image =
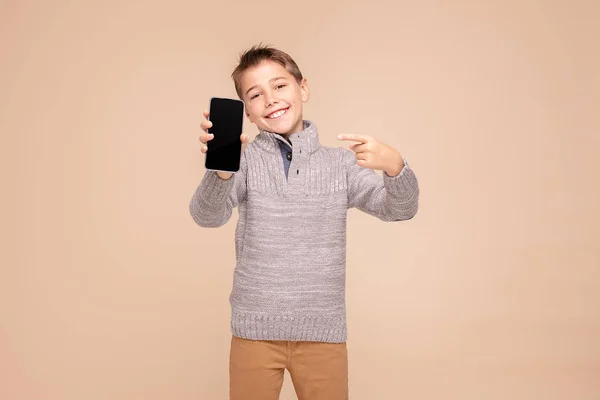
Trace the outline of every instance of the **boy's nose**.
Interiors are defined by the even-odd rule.
[[[272,105],[278,103],[278,100],[274,98],[270,97],[266,97],[266,105],[267,107]]]

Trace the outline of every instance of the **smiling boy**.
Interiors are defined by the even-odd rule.
[[[357,208],[383,221],[399,221],[411,219],[417,213],[419,189],[416,176],[398,151],[371,136],[363,135],[339,135],[338,139],[352,141],[351,150],[321,146],[316,123],[303,118],[303,105],[310,97],[307,81],[292,58],[286,52],[266,46],[255,46],[241,55],[239,64],[232,74],[237,94],[244,101],[247,118],[258,127],[259,133],[250,144],[245,133],[240,138],[244,144],[239,171],[234,174],[207,170],[191,200],[190,212],[195,222],[202,227],[220,227],[230,220],[233,208],[238,208],[239,215],[235,235],[236,262],[230,299],[232,336],[230,356],[230,400],[278,400],[286,368],[289,372],[299,400],[348,399],[348,370],[345,292],[346,266],[346,221],[348,208]],[[212,126],[206,110],[201,127],[202,154],[207,152],[206,144],[214,137],[205,131]],[[374,170],[383,170],[383,176],[378,175]]]

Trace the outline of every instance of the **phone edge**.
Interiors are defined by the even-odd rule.
[[[224,99],[237,101],[242,103],[242,112],[241,131],[243,134],[244,127],[245,103],[241,99],[225,98],[226,97],[211,96],[209,99],[209,116],[208,120],[210,121],[210,112],[212,104],[213,99]],[[227,171],[229,170],[220,170],[208,168],[206,165],[207,160],[208,150],[205,156],[204,166],[207,171],[222,172],[235,174],[235,173],[239,172],[240,168],[239,166],[237,170]],[[240,167],[241,165],[241,158],[242,154],[243,146],[240,146]],[[211,132],[206,132],[209,133]]]

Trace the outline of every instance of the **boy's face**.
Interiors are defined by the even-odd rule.
[[[280,134],[286,137],[293,133],[303,131],[303,118],[302,114],[303,104],[309,100],[309,91],[305,78],[299,85],[294,77],[279,63],[271,61],[264,61],[258,65],[247,69],[241,76],[240,83],[242,95],[248,119],[260,129]]]

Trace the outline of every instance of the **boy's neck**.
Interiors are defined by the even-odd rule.
[[[286,134],[279,133],[275,133],[284,139],[289,143],[291,144],[290,136],[297,133],[301,132],[306,129],[305,122],[306,121],[302,118],[299,125],[292,132],[284,133]]]
[[[281,134],[282,137],[287,141],[291,143],[289,137],[294,134],[297,133],[301,132],[305,129],[305,125],[303,117],[301,117],[299,121],[291,132],[285,134]]]

